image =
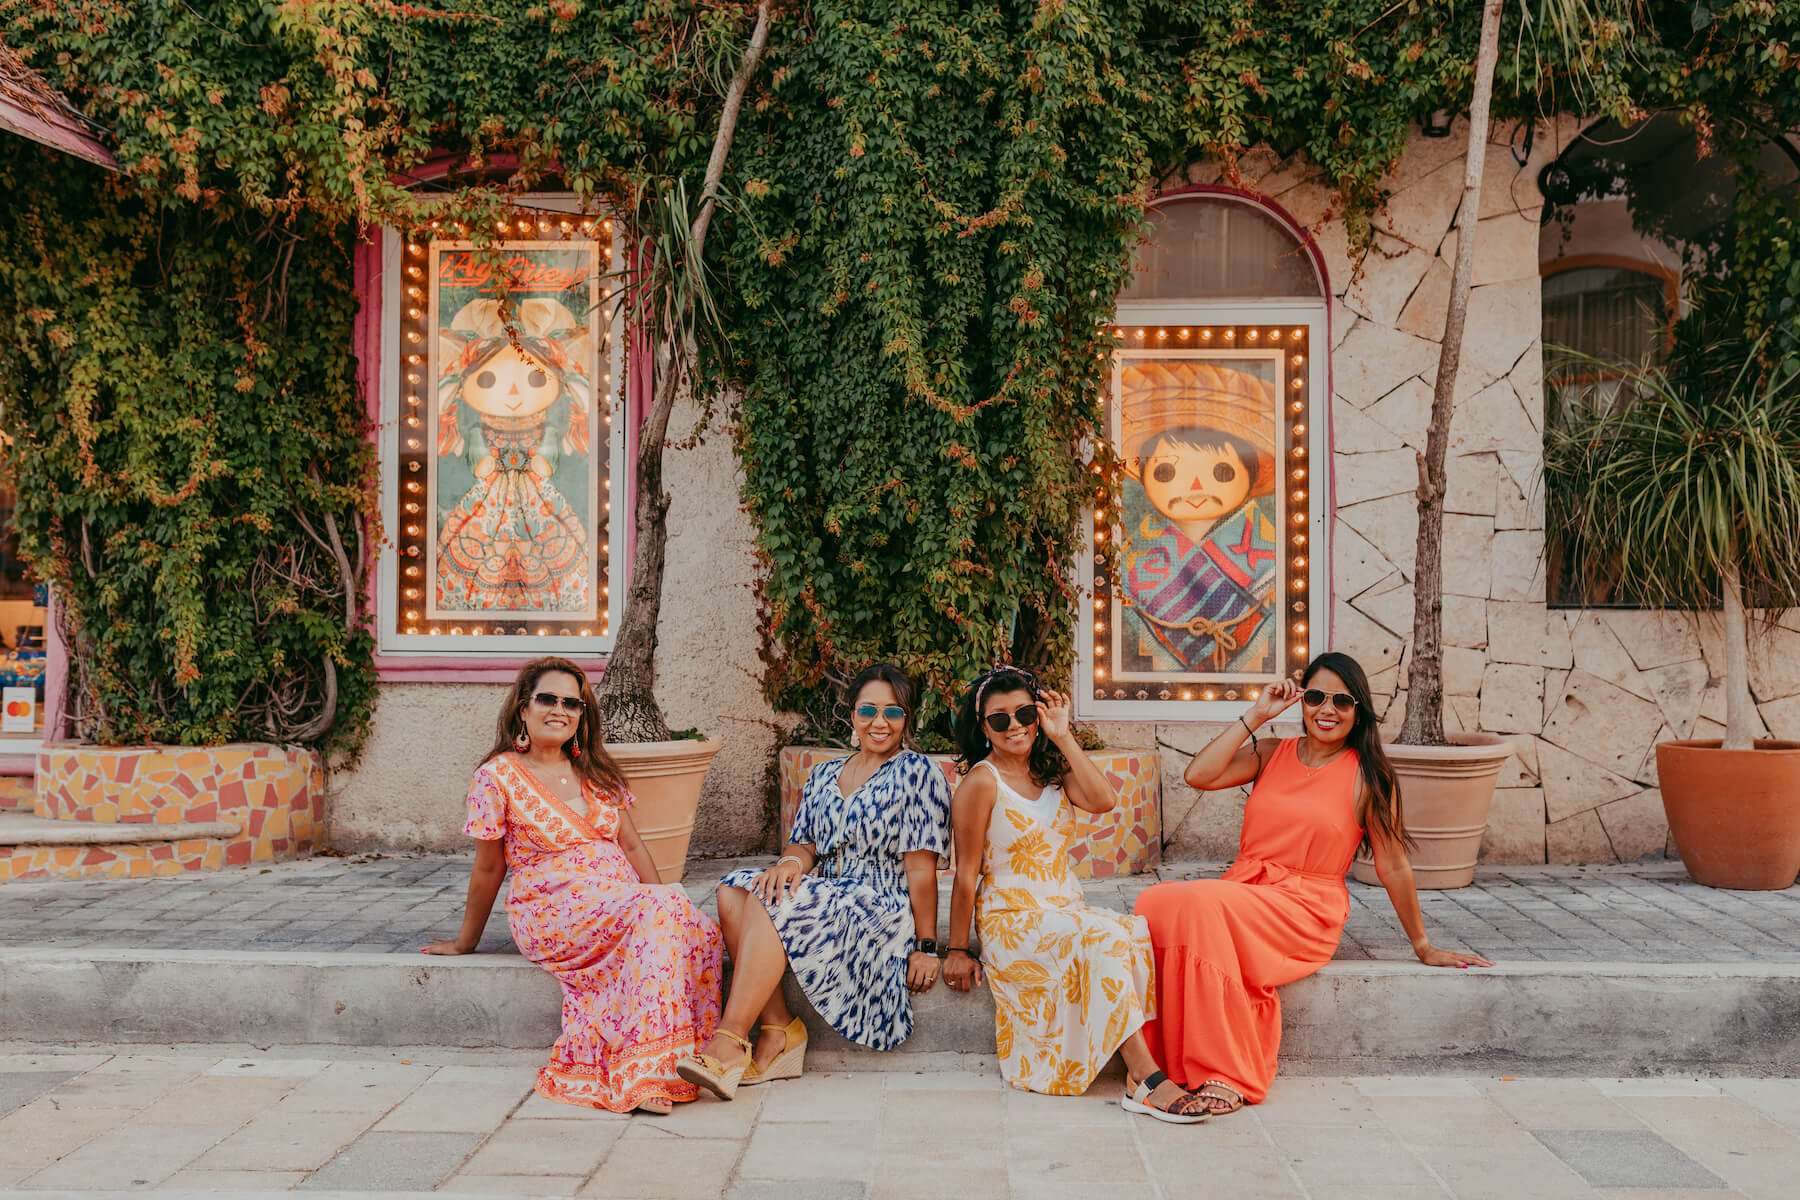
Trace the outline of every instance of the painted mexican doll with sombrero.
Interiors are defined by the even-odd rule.
[[[591,386],[587,365],[591,334],[561,302],[535,297],[516,304],[509,323],[497,300],[478,299],[461,308],[440,335],[437,608],[449,612],[579,612],[591,608],[586,482]]]
[[[1270,617],[1277,575],[1277,516],[1275,510],[1274,385],[1253,372],[1264,363],[1249,359],[1240,367],[1216,360],[1160,359],[1125,362],[1121,378],[1122,447],[1131,479],[1125,487],[1125,536],[1121,547],[1124,599],[1120,669],[1216,674],[1268,674],[1276,669]]]

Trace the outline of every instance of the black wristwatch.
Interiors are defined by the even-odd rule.
[[[940,953],[937,941],[931,938],[916,938],[913,943],[913,952],[920,952],[939,957]]]

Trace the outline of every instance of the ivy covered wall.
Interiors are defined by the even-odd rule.
[[[1467,96],[1478,7],[1427,0],[1052,0],[1029,6],[943,0],[783,3],[728,172],[716,256],[731,335],[709,366],[711,383],[740,385],[739,439],[769,621],[767,687],[783,706],[818,711],[824,683],[879,653],[923,670],[938,704],[971,669],[999,657],[1024,659],[1060,676],[1069,661],[1067,567],[1079,548],[1078,510],[1110,485],[1094,434],[1102,359],[1094,334],[1128,265],[1144,201],[1196,157],[1231,163],[1251,145],[1304,156],[1333,196],[1321,216],[1361,238],[1414,122]],[[143,717],[90,725],[103,738],[256,736],[259,701],[231,706],[239,632],[216,601],[245,577],[204,485],[183,493],[190,461],[228,463],[211,487],[250,487],[258,461],[299,481],[320,438],[303,422],[295,446],[262,445],[238,403],[261,386],[278,390],[266,411],[351,412],[342,248],[360,226],[488,215],[508,191],[560,185],[624,213],[683,179],[691,193],[707,148],[721,75],[743,42],[754,6],[741,0],[508,0],[419,6],[330,0],[153,5],[120,0],[0,0],[0,34],[104,126],[127,172],[122,190],[93,192],[60,163],[5,191],[8,279],[46,267],[38,226],[97,219],[128,246],[136,305],[166,330],[211,328],[191,339],[252,362],[278,341],[301,368],[287,392],[253,366],[246,394],[226,356],[194,372],[173,332],[159,403],[185,417],[78,428],[84,389],[131,396],[135,383],[96,276],[76,270],[41,285],[89,290],[57,309],[66,347],[10,295],[0,300],[16,348],[0,367],[7,429],[125,464],[149,455],[171,478],[93,492],[71,467],[40,491],[32,551],[50,574],[73,569],[75,551],[46,532],[87,505],[120,530],[143,522],[132,505],[165,501],[174,528],[143,588],[95,587],[79,636],[120,636],[117,687],[154,696]],[[1795,77],[1796,0],[1744,0],[1704,11],[1690,4],[1573,6],[1593,19],[1569,42],[1547,31],[1550,4],[1510,4],[1499,90],[1504,113],[1676,104],[1723,137],[1741,135],[1723,113],[1781,110]],[[344,713],[360,712],[371,647],[348,631],[336,594],[319,587],[292,597],[294,624],[314,631],[281,662],[332,648]],[[335,458],[308,503],[343,519],[369,508],[360,457]],[[450,184],[410,187],[407,172],[435,150],[464,157]],[[311,547],[306,529],[271,519],[272,537]],[[207,406],[230,453],[207,457]],[[149,429],[190,439],[166,454]]]

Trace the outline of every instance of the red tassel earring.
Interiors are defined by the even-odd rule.
[[[517,752],[523,754],[530,750],[531,743],[528,733],[522,727],[513,740],[512,745]]]

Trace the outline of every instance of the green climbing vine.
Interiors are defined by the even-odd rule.
[[[310,219],[297,221],[271,241],[256,223],[192,209],[165,211],[130,195],[98,169],[33,149],[14,151],[0,168],[0,323],[0,396],[21,552],[56,589],[62,626],[74,643],[72,708],[79,733],[102,742],[212,743],[255,738],[353,749],[368,725],[374,698],[370,637],[360,622],[361,571],[372,518],[362,408],[347,354],[355,305],[347,245]]]

